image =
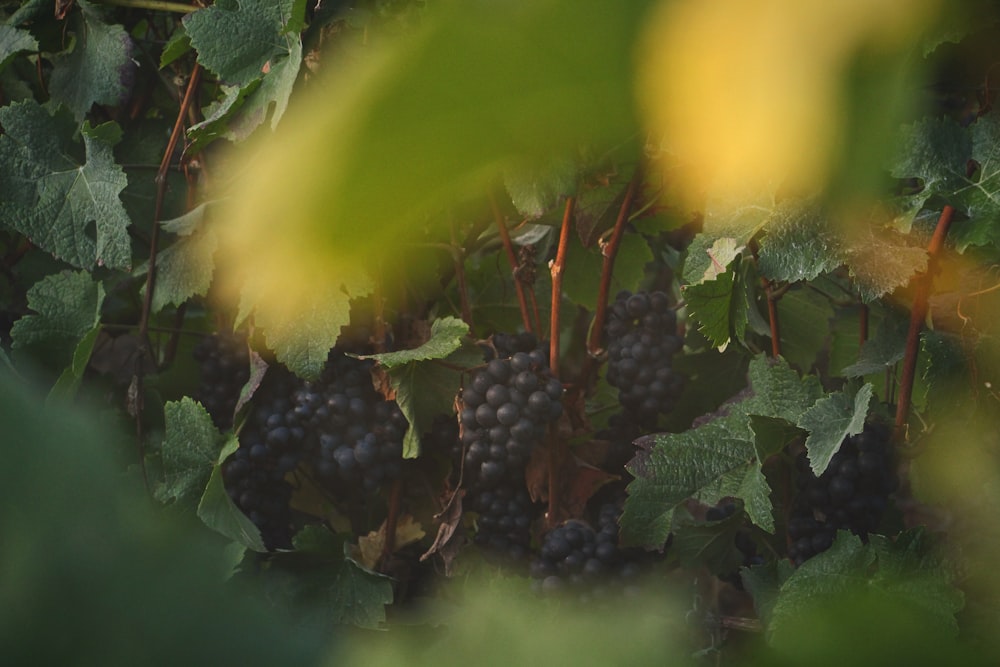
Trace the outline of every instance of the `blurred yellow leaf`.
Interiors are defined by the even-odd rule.
[[[663,150],[679,157],[690,167],[680,174],[685,195],[698,201],[708,192],[772,191],[779,182],[786,190],[813,193],[828,183],[838,162],[846,162],[842,153],[857,149],[843,144],[859,132],[847,110],[852,103],[846,93],[858,59],[869,55],[903,57],[933,14],[934,0],[728,0],[712,2],[686,0],[663,3],[649,24],[640,52],[639,95],[645,118]],[[887,85],[873,92],[887,97],[897,61],[877,73]],[[877,117],[885,110],[876,106],[865,111]]]

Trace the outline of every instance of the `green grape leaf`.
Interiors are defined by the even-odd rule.
[[[171,304],[178,306],[195,295],[206,295],[211,284],[214,271],[214,257],[218,244],[217,236],[210,226],[203,223],[208,204],[202,204],[180,218],[162,222],[161,227],[182,237],[157,256],[156,280],[151,306],[154,313]]]
[[[682,279],[685,284],[694,285],[713,280],[723,273],[745,246],[739,243],[736,238],[725,236],[718,237],[703,233],[698,233],[688,247],[683,267]]]
[[[858,361],[844,368],[841,372],[846,377],[859,377],[875,373],[883,372],[889,367],[902,359],[904,355],[909,323],[905,318],[888,316],[881,323],[874,336],[865,342],[861,347]]]
[[[369,355],[362,358],[375,359],[383,366],[389,369],[414,362],[437,359],[443,359],[460,348],[463,340],[469,333],[469,326],[461,320],[453,317],[446,317],[434,320],[431,326],[430,337],[427,341],[418,347],[413,349]]]
[[[863,430],[873,392],[872,384],[865,384],[859,388],[851,385],[843,391],[830,394],[819,400],[799,417],[795,425],[810,432],[805,444],[811,468],[815,476],[820,476],[827,468],[830,461],[839,449],[846,437],[859,434]]]
[[[159,68],[163,69],[190,51],[192,47],[190,38],[185,29],[183,23],[178,23],[176,28],[162,50],[159,63]]]
[[[879,535],[871,535],[871,547],[878,555],[879,568],[870,581],[872,586],[921,609],[935,618],[939,626],[958,632],[958,626],[954,615],[964,607],[964,594],[953,586],[948,564],[934,552],[934,548],[923,527],[919,527],[905,532],[893,540]]]
[[[191,145],[190,150],[200,150],[216,139],[226,138],[236,142],[241,138],[229,130],[229,121],[242,107],[249,95],[256,91],[261,84],[261,80],[256,80],[245,86],[220,84],[221,97],[204,108],[202,113],[203,120],[191,126],[186,133]]]
[[[285,27],[293,18],[292,14],[296,4],[294,0],[226,0],[189,14],[182,19],[191,43],[198,52],[199,62],[229,84],[245,86],[262,76],[267,65],[275,56],[287,54]]]
[[[28,307],[37,314],[29,314],[16,321],[11,330],[12,345],[15,349],[40,345],[48,351],[48,355],[64,367],[73,361],[74,352],[86,336],[99,324],[101,307],[105,296],[103,286],[93,280],[92,276],[84,271],[67,271],[42,278],[27,290]]]
[[[824,394],[821,384],[815,376],[800,377],[782,358],[770,360],[760,354],[751,361],[748,373],[752,393],[740,403],[738,409],[744,414],[782,419],[793,423]]]
[[[13,25],[0,24],[0,70],[4,67],[15,54],[25,51],[38,51],[38,42],[30,33],[12,26]]]
[[[130,221],[118,196],[126,186],[126,175],[116,163],[108,140],[110,124],[93,128],[84,124],[82,131],[86,159],[82,163],[71,157],[79,152],[73,141],[76,128],[72,120],[60,114],[51,115],[35,102],[27,101],[0,108],[0,122],[5,132],[0,138],[0,162],[8,166],[0,172],[0,223],[25,235],[36,245],[75,266],[88,269],[96,264],[119,269],[128,269],[132,257],[127,230]]]
[[[860,538],[840,530],[830,549],[807,560],[782,583],[771,611],[767,630],[770,640],[775,643],[788,642],[791,633],[801,630],[800,620],[815,615],[817,611],[849,596],[863,596],[856,599],[859,604],[868,597],[917,614],[934,627],[957,630],[955,615],[963,606],[962,594],[952,587],[943,565],[929,556],[925,545],[911,533],[904,533],[896,544],[881,536],[872,536],[871,544],[862,544]]]
[[[797,282],[810,280],[842,264],[841,244],[831,231],[831,227],[817,203],[790,199],[777,206],[767,224],[766,234],[760,244],[759,257],[759,270],[764,277],[774,281]]]
[[[972,155],[972,142],[969,130],[948,118],[926,118],[920,121],[903,126],[900,132],[898,153],[890,167],[890,173],[897,178],[919,178],[924,186],[918,193],[901,198],[902,209],[907,213],[896,222],[903,232],[908,232],[914,216],[933,195],[950,193],[965,185],[966,162]]]
[[[255,552],[265,552],[266,549],[258,529],[250,520],[234,503],[226,491],[221,472],[221,465],[215,465],[199,502],[196,514],[208,527]],[[234,436],[225,445],[219,454],[218,464],[238,448],[238,441]]]
[[[371,281],[366,275],[357,275],[351,284],[336,285],[317,279],[310,288],[308,293],[296,295],[295,311],[297,317],[289,317],[284,313],[272,308],[256,312],[255,323],[264,330],[268,347],[273,350],[278,360],[299,376],[305,378],[315,378],[320,374],[331,349],[337,342],[342,327],[350,323],[350,299],[366,296],[374,289]],[[237,323],[242,322],[253,309],[253,288],[247,285],[244,291]]]
[[[751,416],[772,417],[794,423],[823,393],[818,380],[810,375],[802,379],[781,359],[770,361],[761,355],[750,363],[749,374],[750,386],[739,401],[724,405],[719,416],[682,433],[647,436],[636,441],[641,450],[626,468],[636,477],[628,488],[629,493],[621,520],[623,540],[627,543],[655,547],[662,545],[670,531],[675,509],[687,499],[693,497],[707,504],[714,504],[726,497],[742,498],[746,513],[755,524],[770,532],[774,529],[769,487],[762,471],[762,459],[758,453],[755,434],[751,427]]]
[[[788,445],[807,435],[803,430],[783,419],[750,415],[750,425],[754,435],[754,441],[758,457],[762,462],[771,456],[780,452]]]
[[[845,249],[845,262],[864,302],[870,303],[906,284],[918,273],[926,270],[928,257],[925,249],[911,245],[903,239],[885,238],[872,233],[853,238],[849,247]]]
[[[623,544],[661,548],[671,530],[675,510],[691,497],[712,505],[729,496],[743,498],[752,520],[773,531],[768,487],[742,415],[729,415],[683,433],[646,436],[635,441],[640,450],[626,468],[636,477],[628,486],[629,495],[621,518]]]
[[[178,401],[169,401],[164,405],[165,437],[161,449],[164,481],[157,493],[158,498],[165,502],[173,501],[180,504],[193,506],[204,492],[214,468],[218,465],[220,452],[223,445],[223,436],[215,427],[209,414],[201,405],[189,397],[185,397]]]
[[[396,393],[395,399],[409,424],[403,443],[403,458],[415,458],[420,454],[421,435],[429,431],[435,417],[442,414],[452,414],[454,410],[454,401],[462,380],[463,370],[482,364],[482,352],[476,345],[466,344],[454,350],[445,356],[410,362],[390,368],[388,374],[391,385]],[[436,359],[443,360],[444,364],[436,363]]]
[[[773,609],[778,600],[782,585],[794,571],[794,566],[787,560],[779,560],[760,565],[741,568],[741,579],[747,592],[752,596],[754,607],[761,621],[766,627],[770,626]]]
[[[784,294],[778,304],[778,309],[781,327],[781,353],[789,362],[805,372],[810,371],[827,348],[830,336],[830,323],[836,317],[829,298],[813,290],[793,288]]]
[[[133,42],[122,25],[110,25],[105,23],[99,11],[88,0],[78,0],[77,4],[82,11],[74,14],[71,22],[74,41],[70,51],[56,56],[53,60],[54,66],[49,86],[49,91],[53,99],[64,104],[72,111],[78,122],[89,112],[94,103],[113,105],[121,104],[130,92],[131,80],[135,78],[136,63],[132,60]]]
[[[65,368],[46,398],[46,402],[70,401],[74,398],[82,380],[101,329],[101,324],[97,324],[81,339],[74,351],[70,365]]]
[[[725,574],[737,571],[742,563],[742,553],[734,546],[734,538],[742,525],[743,517],[742,512],[736,512],[730,516],[718,521],[706,522],[681,521],[675,524],[670,549],[671,554],[676,556],[682,566],[694,569],[705,566],[714,574]]]
[[[332,583],[328,586],[328,608],[332,615],[332,623],[340,625],[353,625],[361,628],[378,629],[385,623],[385,606],[393,603],[393,593],[392,580],[385,576],[366,570],[347,557],[337,567]]]
[[[683,287],[683,294],[688,306],[690,319],[698,324],[698,330],[716,347],[721,351],[725,349],[733,336],[734,329],[745,328],[746,320],[734,320],[733,315],[740,312],[739,303],[743,300],[742,295],[734,295],[735,279],[734,271],[727,271],[710,281]]]
[[[504,184],[511,199],[520,214],[528,218],[536,219],[555,206],[564,198],[576,194],[579,178],[579,166],[576,160],[566,156],[548,158],[540,163],[522,163],[513,165],[504,171]]]
[[[618,211],[623,201],[627,184],[616,181],[612,181],[606,184],[581,189],[577,196],[577,200],[574,212],[574,222],[580,240],[584,247],[591,248],[603,232],[612,228],[616,220]]]
[[[997,228],[1000,215],[1000,124],[994,114],[984,114],[972,126],[972,157],[980,167],[963,189],[958,190],[950,201],[969,220],[954,224],[948,240],[961,252],[971,245],[997,244],[1000,240],[1000,233]]]
[[[287,34],[282,37],[287,42],[287,55],[280,54],[272,59],[268,70],[261,80],[259,85],[249,92],[245,101],[229,120],[227,138],[234,141],[243,141],[270,118],[270,129],[275,129],[287,109],[295,81],[297,80],[302,60],[302,43],[298,35]]]
[[[603,265],[603,256],[597,248],[585,248],[582,244],[570,242],[563,279],[563,293],[567,299],[593,312],[596,308]],[[609,297],[613,299],[617,292],[626,289],[634,291],[639,285],[645,274],[645,266],[654,260],[653,253],[644,238],[638,235],[626,234],[621,238],[614,266]]]

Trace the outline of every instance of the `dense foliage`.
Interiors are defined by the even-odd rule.
[[[0,510],[0,628],[29,628],[62,603],[50,588],[30,604],[19,581],[43,587],[41,563],[66,569],[59,585],[75,605],[106,594],[126,605],[163,607],[160,624],[184,615],[171,591],[218,590],[221,601],[175,627],[220,655],[243,623],[250,638],[223,660],[317,662],[346,650],[355,661],[468,664],[486,651],[527,659],[840,664],[934,658],[970,664],[996,654],[1000,483],[997,413],[1000,120],[991,108],[1000,16],[990,4],[762,2],[620,2],[453,3],[415,0],[162,2],[158,0],[28,0],[0,4],[0,411],[11,434],[0,479],[9,499]],[[78,646],[91,661],[148,662],[133,635]],[[160,569],[99,555],[81,531],[92,530],[114,552],[178,562],[181,574],[156,582]],[[1,631],[3,655],[24,656],[39,634]],[[128,512],[137,494],[157,501],[155,511]],[[94,620],[66,614],[84,638]],[[387,630],[392,642],[371,642],[371,630]],[[45,543],[60,553],[35,559]],[[53,661],[74,657],[51,646]]]

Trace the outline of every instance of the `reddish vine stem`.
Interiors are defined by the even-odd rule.
[[[595,315],[587,344],[588,358],[597,356],[600,352],[604,343],[603,336],[603,330],[610,293],[610,287],[613,274],[614,265],[618,250],[641,177],[641,170],[637,169],[627,188],[611,235],[608,241],[602,248],[603,263]]]
[[[894,436],[898,442],[903,437],[912,399],[912,391],[914,382],[920,335],[927,314],[935,267],[956,210],[948,204],[943,209],[932,237],[928,245],[928,262],[926,271],[915,278],[916,289],[912,308],[898,396]]]
[[[553,376],[559,378],[559,323],[561,296],[561,287],[570,232],[570,228],[575,201],[575,197],[568,197],[565,206],[556,258],[549,268],[552,281],[552,300],[550,318],[550,366]]]
[[[568,197],[565,206],[556,258],[550,265],[550,272],[552,283],[552,295],[550,325],[550,369],[554,377],[559,378],[559,356],[560,332],[559,323],[562,279],[565,266],[575,197]],[[548,503],[547,518],[551,523],[557,515],[560,492],[560,467],[567,454],[565,441],[556,434],[554,429],[550,427],[550,437],[548,481]]]
[[[395,535],[398,522],[403,483],[402,478],[397,478],[393,483],[390,493],[388,512],[386,520],[386,531],[383,549],[381,556],[381,566],[384,568],[395,549]]]
[[[159,228],[166,188],[168,174],[172,157],[182,133],[184,119],[193,99],[200,80],[201,67],[196,63],[192,70],[186,91],[181,103],[175,123],[155,178],[156,192],[154,214],[149,253],[149,261],[146,278],[145,292],[138,329],[140,344],[139,352],[136,356],[134,379],[134,399],[139,466],[145,489],[150,492],[148,476],[145,464],[145,454],[142,421],[144,381],[143,360],[150,349],[149,332],[149,324],[153,294],[155,289],[156,265],[158,245]]]
[[[530,319],[528,306],[523,287],[517,276],[519,264],[508,232],[494,195],[490,193],[490,201],[494,217],[514,278],[514,285],[525,329],[529,333],[533,333],[533,328]]]

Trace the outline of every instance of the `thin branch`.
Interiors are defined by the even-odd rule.
[[[927,314],[935,267],[953,218],[955,209],[949,205],[943,208],[934,233],[928,247],[928,263],[926,271],[915,278],[916,284],[916,291],[912,308],[899,391],[895,421],[895,436],[898,442],[903,436],[912,398],[912,392],[915,374],[920,335]]]
[[[532,333],[533,329],[530,319],[528,307],[522,284],[517,278],[517,273],[519,265],[509,234],[497,204],[495,196],[491,192],[490,201],[495,221],[513,273],[514,285],[518,300],[523,322],[526,332]]]
[[[155,179],[157,188],[149,254],[149,264],[147,272],[144,298],[138,330],[140,348],[136,363],[134,380],[135,386],[135,411],[137,443],[140,469],[147,492],[150,490],[145,462],[145,454],[142,424],[144,378],[142,360],[150,349],[149,332],[149,324],[153,294],[155,290],[156,264],[158,245],[158,234],[170,163],[183,129],[183,122],[187,109],[193,101],[200,77],[201,65],[195,64],[170,137]]]
[[[155,11],[163,11],[187,14],[200,9],[197,6],[164,0],[92,0],[97,4],[150,10]]]
[[[559,378],[559,352],[560,332],[559,321],[561,298],[561,288],[569,239],[569,235],[575,198],[568,196],[565,206],[556,258],[550,265],[550,271],[552,283],[552,301],[550,317],[550,366],[553,376]]]
[[[388,512],[386,520],[386,531],[383,549],[380,558],[380,569],[385,569],[392,554],[395,550],[395,543],[396,531],[398,523],[403,483],[402,478],[397,478],[393,483],[390,493]]]
[[[603,346],[603,331],[615,260],[629,215],[641,177],[641,170],[637,169],[627,188],[610,238],[607,243],[602,246],[603,264],[595,315],[587,345],[589,356],[598,356]]]

